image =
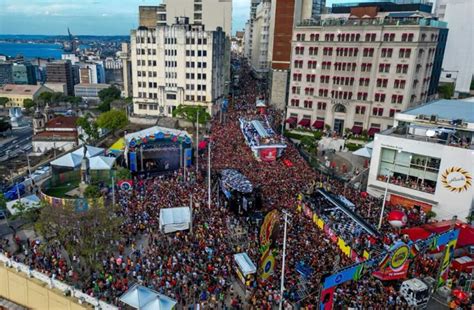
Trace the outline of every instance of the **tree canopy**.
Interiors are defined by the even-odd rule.
[[[0,97],[0,106],[5,106],[7,102],[8,103],[9,102],[9,98],[5,97]]]
[[[90,185],[86,187],[84,191],[84,197],[88,199],[92,199],[99,198],[101,195],[99,187],[96,185]]]
[[[70,204],[60,207],[54,207],[48,204],[41,209],[40,215],[35,227],[36,231],[44,238],[48,244],[56,242],[62,245],[70,256],[75,255],[81,258],[86,268],[91,269],[102,269],[102,263],[98,261],[98,254],[110,249],[110,244],[119,239],[119,228],[122,222],[120,218],[116,216],[116,209],[111,205],[104,206],[102,199],[93,200],[87,211],[81,212],[76,211],[74,205]],[[89,274],[85,272],[82,276],[87,279]]]
[[[87,135],[86,139],[86,143],[90,144],[91,143],[99,138],[99,128],[96,122],[91,120],[88,115],[87,115],[83,117],[79,117],[76,122],[76,125],[81,127],[86,135]],[[82,135],[80,138],[83,139]]]
[[[211,116],[207,112],[205,107],[199,106],[183,105],[179,105],[173,112],[173,116],[185,119],[194,124],[196,123],[198,115],[199,115],[199,121],[198,119],[199,124],[204,124],[208,122],[210,120]]]
[[[24,99],[23,102],[23,107],[28,110],[29,110],[35,107],[35,105],[36,105],[34,101],[30,99]]]
[[[125,111],[117,110],[110,110],[112,111],[105,112],[99,115],[98,119],[97,120],[97,125],[101,128],[107,129],[115,133],[115,131],[126,126],[128,122],[128,120]]]
[[[98,95],[101,101],[103,102],[107,100],[110,100],[110,102],[113,100],[120,99],[121,95],[121,91],[118,88],[114,86],[111,86],[107,88],[100,91],[99,91]]]
[[[51,103],[52,101],[52,97],[53,93],[48,91],[47,92],[43,92],[38,96],[38,100],[42,101],[44,103]]]

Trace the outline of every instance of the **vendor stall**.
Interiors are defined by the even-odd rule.
[[[235,268],[236,273],[241,281],[245,288],[249,288],[255,280],[255,276],[257,269],[255,265],[251,260],[247,253],[237,253],[239,254],[234,254]]]
[[[177,231],[187,230],[190,229],[191,223],[191,211],[189,207],[180,207],[176,208],[164,208],[160,210],[160,214],[159,225],[160,230],[165,233],[169,233]]]

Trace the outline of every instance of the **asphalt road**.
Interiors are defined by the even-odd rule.
[[[7,136],[6,138],[0,139],[0,159],[8,153],[10,156],[10,158],[25,152],[26,151],[31,151],[33,130],[31,126],[21,128],[12,130],[12,135]]]

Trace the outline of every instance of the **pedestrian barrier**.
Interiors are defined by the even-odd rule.
[[[94,297],[86,294],[65,283],[58,280],[52,278],[40,272],[30,269],[30,267],[21,263],[16,262],[3,254],[0,254],[0,262],[3,262],[6,267],[14,268],[18,272],[25,273],[28,277],[37,279],[42,282],[47,284],[49,288],[54,288],[59,290],[66,295],[71,294],[69,295],[79,299],[80,304],[85,302],[91,305],[98,310],[118,310],[119,308],[102,301],[101,301]]]

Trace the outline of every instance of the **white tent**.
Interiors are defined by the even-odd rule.
[[[116,159],[115,157],[99,156],[95,156],[97,157],[90,158],[89,161],[90,169],[93,170],[108,170],[112,169]]]
[[[81,165],[81,160],[82,162],[83,155],[80,155],[72,153],[69,153],[65,155],[58,158],[54,160],[49,163],[53,166],[58,166],[62,167],[75,168]]]
[[[237,253],[239,254],[234,254],[234,259],[242,273],[245,276],[256,273],[257,269],[257,268],[246,253]]]
[[[120,301],[134,308],[142,310],[172,310],[178,302],[149,288],[137,284],[132,287],[120,297]]]
[[[40,203],[40,199],[35,195],[30,195],[24,197],[20,199],[13,200],[8,202],[6,206],[10,213],[10,214],[15,215],[18,211],[14,206],[15,204],[19,202],[23,204],[24,204],[26,209],[35,208],[39,207]]]
[[[353,155],[361,156],[362,157],[371,158],[372,154],[372,149],[366,148],[368,147],[363,147],[353,152]]]
[[[105,149],[87,145],[86,157],[89,158],[91,158],[98,155],[103,155],[105,151]],[[72,154],[76,154],[81,156],[81,160],[84,155],[84,146],[83,146],[78,149],[72,152]]]
[[[186,230],[190,228],[191,222],[191,212],[189,207],[179,207],[177,208],[164,208],[160,210],[159,226],[160,230],[167,234],[172,232]]]

